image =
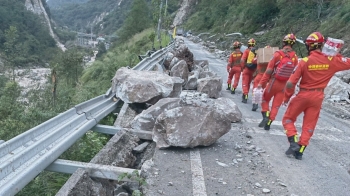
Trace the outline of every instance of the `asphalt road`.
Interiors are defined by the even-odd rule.
[[[324,196],[350,196],[350,121],[335,117],[337,111],[331,110],[322,110],[314,135],[304,153],[302,161],[286,157],[284,153],[289,146],[281,122],[282,116],[286,108],[281,108],[277,117],[271,127],[270,131],[265,131],[257,126],[261,119],[260,107],[257,112],[251,111],[251,99],[247,104],[241,103],[241,82],[234,96],[227,91],[222,90],[222,96],[232,98],[238,106],[243,115],[242,123],[233,123],[231,131],[223,136],[212,146],[189,149],[172,148],[164,150],[156,150],[153,160],[155,164],[148,180],[149,184],[149,189],[146,195],[189,196],[216,196],[253,195]],[[197,60],[209,60],[210,70],[215,72],[223,78],[223,89],[226,89],[227,74],[226,69],[226,62],[217,58],[199,45],[186,40],[186,44]],[[302,115],[297,121],[297,128],[301,130]]]

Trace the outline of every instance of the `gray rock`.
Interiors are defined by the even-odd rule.
[[[189,76],[188,80],[184,87],[182,88],[189,90],[196,90],[197,88],[197,83],[199,76],[199,71],[194,71],[190,73],[194,74],[193,75]]]
[[[255,186],[259,188],[261,188],[263,186],[259,183],[255,183]]]
[[[129,128],[131,123],[137,114],[135,110],[131,109],[129,106],[129,104],[124,104],[120,111],[116,120],[114,124],[114,126],[118,126],[124,128]]]
[[[332,97],[333,96],[339,96],[340,100],[344,100],[349,97],[348,92],[350,92],[350,84],[348,84],[344,82],[340,79],[336,77],[332,77],[332,78],[325,89],[324,94],[325,92],[325,99],[328,99]]]
[[[272,192],[268,189],[265,188],[261,191],[264,193],[269,193]]]
[[[203,78],[198,80],[198,82],[197,91],[208,94],[209,97],[212,98],[219,98],[221,90],[222,90],[222,78],[220,77],[213,77],[211,78]]]
[[[173,57],[174,59],[174,54],[172,52],[168,52],[165,57],[164,62],[165,63],[163,63],[165,68],[169,70],[170,69],[170,65],[172,61]]]
[[[169,68],[169,69],[173,69],[171,68],[180,61],[179,60],[177,57],[173,57],[170,63]]]
[[[238,107],[232,99],[228,98],[221,98],[223,97],[219,98],[214,102],[214,106],[216,109],[221,111],[226,114],[231,121],[232,122],[237,122],[241,121],[242,117],[242,114]]]
[[[184,81],[183,80],[183,85],[187,83],[189,74],[188,64],[187,66],[186,61],[182,60],[179,61],[179,62],[174,65],[171,69],[170,74],[170,76],[182,78]]]
[[[205,71],[209,71],[209,64],[208,60],[194,60],[194,67],[198,69],[199,68],[200,68]]]
[[[185,106],[172,109],[164,112],[160,115],[158,117],[153,130],[153,139],[157,144],[157,148],[166,148],[171,146],[175,146],[187,148],[188,147],[192,148],[198,146],[208,146],[216,142],[217,139],[228,132],[231,128],[231,124],[226,115],[218,111],[211,108]]]
[[[210,77],[216,77],[217,76],[216,73],[209,71],[202,71],[204,72],[200,72],[199,77],[199,79]]]
[[[180,98],[165,98],[158,101],[158,102],[142,112],[141,114],[137,115],[131,123],[131,126],[133,129],[145,131],[153,131],[154,125],[156,121],[156,118],[163,112],[180,106]]]
[[[118,97],[126,103],[148,103],[152,104],[156,103],[159,99],[167,97],[179,97],[180,93],[181,93],[183,80],[177,77],[171,77],[165,74],[157,72],[147,71],[140,71],[128,69],[124,67],[118,70],[112,80],[112,91]]]

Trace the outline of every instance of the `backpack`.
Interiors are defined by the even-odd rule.
[[[246,63],[246,67],[249,69],[253,70],[257,68],[257,64],[255,58],[256,57],[255,48],[251,48],[253,49],[250,49]]]
[[[275,68],[275,72],[274,77],[278,80],[283,81],[287,81],[291,75],[295,67],[294,63],[292,58],[295,56],[295,52],[292,52],[291,55],[284,51],[277,51],[281,56],[281,58]]]

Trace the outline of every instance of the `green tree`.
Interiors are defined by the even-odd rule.
[[[10,26],[10,28],[6,30],[5,31],[5,41],[4,46],[5,50],[4,51],[6,59],[7,67],[9,67],[12,71],[12,79],[15,80],[15,60],[17,57],[19,53],[18,34],[17,28],[13,26]]]
[[[98,45],[98,52],[96,56],[96,58],[100,58],[107,52],[105,44],[102,42],[101,41]]]
[[[121,41],[125,41],[137,33],[139,33],[144,30],[150,27],[151,23],[150,12],[149,6],[147,4],[145,0],[134,0],[133,4],[132,5],[131,11],[129,12],[125,22],[124,23],[121,31],[119,35]]]

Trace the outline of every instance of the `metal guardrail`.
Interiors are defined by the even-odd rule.
[[[95,127],[100,120],[116,109],[119,101],[115,102],[111,93],[111,89],[109,89],[106,94],[97,97],[82,103],[55,117],[5,142],[0,144],[0,196],[5,196],[14,195],[24,187],[42,171],[46,168],[81,137],[88,131]],[[173,43],[166,48],[159,50],[143,60],[132,69],[137,70],[152,70],[155,66],[173,45]]]

